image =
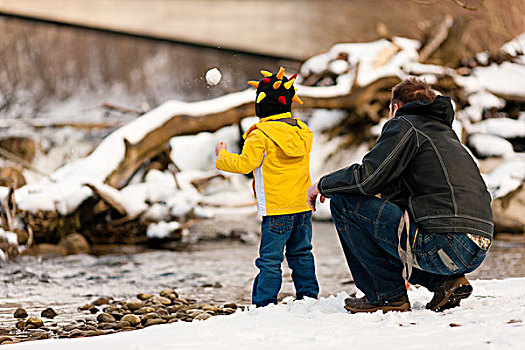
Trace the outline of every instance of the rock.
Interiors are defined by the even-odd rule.
[[[169,298],[170,299],[174,298],[172,299],[178,298],[178,293],[173,290],[169,289],[171,290],[164,290],[159,293],[160,296]]]
[[[117,324],[116,328],[118,329],[122,329],[126,328],[131,327],[131,325],[128,321],[124,321],[120,320]]]
[[[203,305],[202,310],[212,314],[215,314],[218,310],[219,309],[215,306],[209,305],[205,306],[204,307]]]
[[[109,323],[114,322],[116,321],[114,317],[111,315],[107,313],[102,313],[97,316],[97,322],[102,323]]]
[[[134,311],[135,314],[146,314],[151,313],[156,311],[156,309],[152,307],[143,307]]]
[[[94,300],[92,304],[96,306],[106,305],[110,303],[112,299],[113,298],[103,297],[99,297],[95,301]]]
[[[13,314],[15,318],[25,318],[29,315],[28,314],[25,309],[21,308],[17,308]]]
[[[158,314],[154,313],[150,313],[143,315],[141,318],[141,322],[144,326],[148,320],[154,318],[161,318]]]
[[[496,199],[492,203],[494,218],[495,232],[501,232],[516,233],[525,234],[525,215],[522,214],[525,212],[525,187],[523,184],[521,187],[501,198]]]
[[[153,319],[149,319],[144,326],[146,327],[159,324],[163,324],[167,323],[167,321],[163,319],[159,318],[151,318]]]
[[[0,335],[7,335],[11,333],[11,330],[8,328],[0,328]]]
[[[229,304],[224,304],[224,306],[222,307],[226,308],[237,309],[238,307],[239,306],[235,303],[227,303]]]
[[[225,314],[231,314],[235,313],[236,309],[228,308],[222,308],[224,309],[220,310],[220,313]]]
[[[26,324],[26,328],[28,325],[32,325],[36,327],[37,328],[39,328],[43,326],[43,322],[40,318],[36,317],[31,317],[27,319]]]
[[[65,248],[65,250],[68,255],[75,254],[88,254],[90,251],[90,246],[84,236],[78,233],[73,233],[64,237],[60,240],[59,245]]]
[[[153,298],[153,295],[152,294],[140,293],[137,296],[137,298],[144,301],[145,300],[147,300]]]
[[[46,243],[38,244],[32,246],[25,250],[23,254],[26,255],[38,256],[51,257],[65,256],[66,252],[65,248],[59,245],[52,244]]]
[[[191,317],[193,318],[197,316],[201,313],[202,313],[202,310],[198,309],[190,309],[186,311],[186,314]]]
[[[185,305],[175,305],[167,307],[167,311],[171,314],[178,312],[178,311],[187,309],[187,306]]]
[[[179,319],[175,318],[173,318],[169,320],[168,323],[169,324],[174,323],[179,321]]]
[[[1,344],[7,341],[12,341],[12,338],[6,336],[2,336],[1,338],[0,336],[0,344]]]
[[[69,332],[75,330],[79,328],[79,326],[80,325],[76,324],[71,323],[73,324],[68,324],[63,327],[63,330],[67,332]]]
[[[144,306],[144,302],[137,298],[132,298],[126,302],[126,306],[131,310],[133,311],[141,308]]]
[[[26,184],[26,180],[23,174],[23,168],[17,165],[11,165],[13,166],[1,167],[0,170],[0,186],[7,187],[12,185],[16,189],[25,185]]]
[[[92,305],[89,309],[89,311],[91,314],[95,314],[99,312],[99,309],[97,307],[93,306]]]
[[[196,320],[205,320],[211,317],[212,317],[212,315],[206,312],[203,312],[201,313],[195,317],[193,318]]]
[[[121,312],[121,308],[114,306],[108,306],[103,309],[103,312],[111,314],[116,312],[118,312],[116,313]]]
[[[104,323],[100,323],[98,326],[99,329],[107,330],[108,329],[113,329],[117,327],[117,323],[115,322],[102,322]]]
[[[41,312],[41,317],[49,318],[52,319],[57,316],[57,313],[51,308],[47,308]]]
[[[172,301],[171,299],[164,297],[160,296],[158,296],[153,297],[152,301],[157,304],[166,305],[171,305]]]
[[[134,327],[141,323],[141,318],[133,314],[127,314],[129,315],[124,315],[120,321],[120,322],[124,322],[123,321],[127,322],[132,326]]]
[[[31,338],[36,339],[48,339],[49,337],[49,333],[44,330],[38,329],[33,329],[35,330],[31,330],[27,331],[30,333]]]
[[[15,230],[16,235],[17,233],[18,244],[21,245],[26,245],[29,239],[29,234],[27,231],[18,229],[19,230]],[[0,176],[1,178],[1,174]]]

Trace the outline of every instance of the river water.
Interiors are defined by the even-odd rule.
[[[41,310],[52,306],[59,314],[55,321],[67,320],[82,314],[76,309],[102,295],[117,298],[129,298],[140,292],[157,293],[163,289],[175,288],[182,297],[191,297],[203,302],[211,302],[218,305],[228,302],[249,305],[252,282],[257,272],[254,263],[258,248],[257,242],[246,244],[236,240],[223,239],[218,241],[202,241],[192,245],[181,251],[156,250],[125,246],[119,247],[118,252],[99,256],[79,255],[45,259],[27,256],[21,257],[14,261],[0,263],[2,278],[0,282],[0,323],[4,325],[14,324],[13,311],[19,306],[25,308],[29,314],[39,315]],[[335,230],[331,223],[316,222],[314,226],[314,252],[322,297],[342,291],[350,293],[355,291]],[[525,276],[525,244],[496,240],[486,260],[480,268],[470,275],[469,279],[493,279]],[[290,269],[284,265],[282,296],[293,295]]]

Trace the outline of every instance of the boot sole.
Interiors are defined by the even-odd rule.
[[[431,310],[439,312],[459,306],[461,300],[468,298],[472,294],[473,288],[469,283],[465,285],[461,285],[457,288],[448,293],[445,298],[443,298],[442,302],[437,305],[436,307],[431,309]]]
[[[400,312],[404,312],[411,311],[410,304],[406,303],[399,306],[378,306],[374,308],[368,309],[359,309],[353,308],[347,305],[343,307],[348,311],[353,314],[358,313],[373,313],[377,311],[382,311],[383,313],[395,311]]]

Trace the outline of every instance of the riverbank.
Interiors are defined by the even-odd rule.
[[[194,299],[197,304],[210,304],[222,307],[227,304],[249,305],[253,279],[257,272],[254,261],[257,255],[258,241],[254,240],[243,243],[239,240],[224,239],[220,240],[203,240],[193,244],[181,251],[141,249],[123,246],[120,251],[98,256],[78,255],[47,259],[25,256],[9,262],[2,262],[0,266],[5,274],[0,286],[0,321],[4,327],[15,327],[17,319],[12,316],[17,307],[25,308],[31,316],[40,317],[41,312],[50,306],[59,314],[53,319],[43,319],[45,325],[56,324],[56,327],[64,327],[79,319],[85,320],[89,313],[78,309],[100,297],[110,297],[116,300],[127,300],[141,293],[158,293],[163,290],[174,289],[181,297]],[[333,226],[327,222],[314,222],[314,252],[321,289],[321,296],[327,298],[339,292],[352,293],[356,292]],[[469,279],[500,279],[525,276],[525,243],[496,240],[486,260],[479,269],[469,275]],[[280,296],[281,300],[294,294],[290,271],[285,265],[283,269],[283,286]],[[258,221],[254,220],[251,226],[256,227]],[[99,308],[99,312],[104,311],[104,306]]]

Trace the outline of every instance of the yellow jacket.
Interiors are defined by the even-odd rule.
[[[283,113],[262,119],[248,130],[243,136],[245,143],[241,154],[230,153],[223,149],[219,154],[216,161],[217,169],[229,172],[245,174],[254,171],[255,193],[257,200],[259,216],[297,213],[311,210],[307,204],[307,193],[311,182],[309,170],[309,154],[312,144],[313,135],[309,128],[300,119],[295,119],[298,126],[294,126],[276,119],[291,118],[291,113]]]

